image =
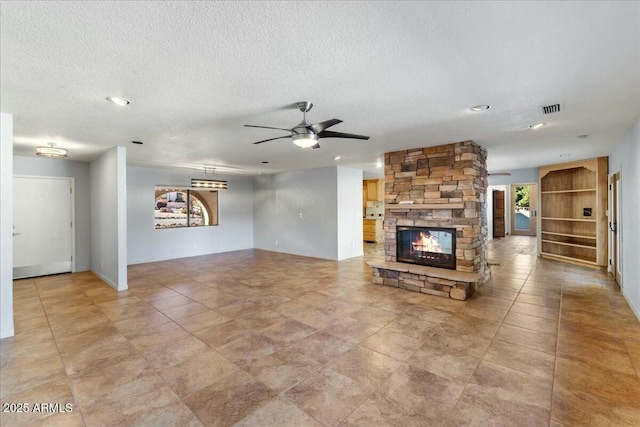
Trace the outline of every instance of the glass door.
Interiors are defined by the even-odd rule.
[[[536,235],[537,225],[536,188],[536,184],[520,184],[511,186],[511,235],[528,235],[532,236]]]

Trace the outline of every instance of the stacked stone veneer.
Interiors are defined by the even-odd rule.
[[[488,278],[490,273],[485,256],[485,242],[487,234],[486,207],[487,178],[486,163],[486,150],[472,141],[468,141],[433,147],[385,153],[385,263],[370,263],[374,269],[374,283],[400,287],[425,293],[463,299],[470,297]],[[443,227],[456,228],[456,271],[430,267],[410,268],[398,268],[398,265],[407,266],[396,262],[396,226]],[[402,201],[413,201],[412,205],[398,203]]]

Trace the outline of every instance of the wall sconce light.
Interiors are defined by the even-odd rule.
[[[36,146],[36,155],[44,157],[57,158],[68,158],[68,150],[61,148],[55,147],[56,143],[48,143],[48,146]]]

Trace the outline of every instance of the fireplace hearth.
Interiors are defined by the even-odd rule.
[[[452,269],[456,269],[455,248],[456,232],[455,228],[419,227],[399,226],[396,229],[396,234],[397,262],[403,262],[435,267]]]

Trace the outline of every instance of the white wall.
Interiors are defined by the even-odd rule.
[[[529,168],[525,169],[519,169],[509,170],[510,176],[488,176],[488,184],[491,186],[500,185],[523,184],[537,184],[539,180],[539,175],[538,168]]]
[[[117,146],[111,149],[90,163],[91,244],[91,270],[103,280],[119,291],[127,290],[127,226],[126,203],[127,199],[126,176],[126,148]]]
[[[34,155],[33,157],[14,156],[14,175],[65,177],[74,177],[75,225],[75,271],[88,271],[91,267],[90,252],[91,246],[90,180],[89,163],[57,159],[38,157]]]
[[[337,198],[338,220],[337,226],[338,260],[362,256],[363,252],[362,190],[363,174],[361,170],[343,167],[337,167]]]
[[[622,224],[618,224],[622,239],[622,276],[623,284],[622,291],[636,315],[640,320],[640,265],[638,261],[640,252],[640,230],[638,218],[640,211],[640,120],[632,127],[609,158],[609,174],[620,172],[621,176],[621,186]]]
[[[0,113],[0,338],[14,336],[13,305],[13,202],[13,115]]]
[[[191,178],[202,178],[202,172],[128,166],[127,171],[127,183],[128,203],[127,207],[128,229],[128,264],[134,264],[253,248],[253,177],[223,176],[215,177],[227,180],[229,189],[219,191],[219,226],[166,229],[155,230],[154,214],[155,188],[158,185],[189,187]]]
[[[254,246],[259,249],[334,260],[338,260],[338,176],[337,167],[327,167],[314,169],[281,173],[256,177],[254,200]],[[359,187],[354,197],[362,197],[362,184],[360,179]]]

